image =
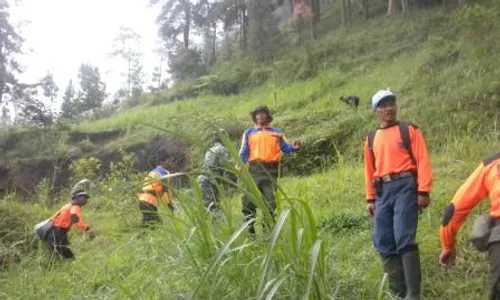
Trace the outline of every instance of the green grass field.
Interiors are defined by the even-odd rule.
[[[187,199],[180,191],[177,197],[182,209],[176,215],[162,211],[164,223],[158,230],[144,233],[143,238],[136,238],[140,217],[134,201],[98,194],[89,207],[84,208],[86,220],[99,235],[94,241],[87,241],[75,230],[72,234],[73,248],[77,254],[77,260],[72,262],[51,262],[45,248],[23,252],[21,261],[8,267],[1,275],[2,296],[15,299],[67,298],[124,299],[266,299],[275,288],[274,299],[373,299],[384,295],[385,289],[380,287],[383,276],[380,261],[371,244],[370,218],[365,215],[364,208],[363,174],[360,162],[348,161],[333,169],[307,177],[290,177],[280,181],[285,194],[279,193],[279,204],[283,225],[276,234],[277,242],[268,244],[260,235],[255,241],[244,231],[239,197],[224,199],[225,221],[214,222],[206,218],[199,198]],[[422,251],[424,299],[478,299],[482,293],[487,274],[486,260],[466,243],[470,220],[461,235],[457,265],[453,270],[443,270],[436,264],[439,247],[437,230],[441,220],[441,212],[461,182],[477,164],[466,157],[452,159],[444,155],[434,155],[432,159],[435,171],[435,188],[432,194],[433,204],[421,215],[418,237]],[[51,214],[46,208],[34,207],[27,212],[26,226],[18,231],[30,237],[31,225]],[[2,208],[10,211],[25,210],[27,205],[11,202],[2,202]],[[96,203],[109,203],[106,208],[99,208]],[[487,212],[484,205],[474,213]],[[307,210],[312,213],[312,219],[308,219]]]

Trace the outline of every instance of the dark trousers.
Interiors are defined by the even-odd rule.
[[[275,215],[276,206],[275,193],[277,189],[278,165],[274,164],[270,165],[257,163],[249,163],[249,171],[258,188],[265,200],[265,203],[273,219]],[[243,195],[242,212],[246,220],[255,219],[256,215],[256,206],[252,200],[252,195],[247,194]],[[249,233],[255,234],[254,222],[249,225]],[[270,229],[270,224],[266,222],[268,229]]]
[[[210,210],[215,210],[218,208],[219,196],[218,188],[214,182],[215,180],[207,175],[200,175],[197,179],[198,184],[199,184],[204,202],[206,208]]]
[[[500,242],[495,242],[490,244],[488,248],[488,254],[490,269],[488,284],[488,292],[490,300],[500,300]]]
[[[144,226],[156,224],[163,222],[158,214],[158,208],[155,206],[147,202],[143,201],[139,201],[139,207],[141,211],[143,216],[142,221],[142,225]]]
[[[394,181],[382,184],[382,190],[375,203],[375,211],[373,229],[373,241],[375,249],[384,257],[388,257],[403,254],[410,251],[417,250],[418,246],[415,240],[418,222],[418,198],[416,178],[412,177],[406,177]]]
[[[67,230],[60,228],[52,228],[47,234],[45,238],[45,242],[54,255],[66,259],[74,259],[74,255],[69,246],[69,242],[67,234]]]

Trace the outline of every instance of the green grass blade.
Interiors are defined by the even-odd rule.
[[[284,276],[286,277],[283,277],[277,281],[276,282],[267,295],[265,299],[266,300],[271,300],[278,289],[281,285],[289,276]]]
[[[257,299],[263,299],[264,296],[266,291],[276,282],[277,278],[272,278],[274,279],[269,280],[266,284],[262,291],[259,295]]]
[[[220,248],[217,254],[215,259],[205,273],[201,279],[197,287],[194,292],[189,299],[195,299],[195,297],[204,282],[208,276],[213,270],[216,266],[217,264],[228,251],[231,245],[240,235],[247,227],[252,221],[251,219],[250,221],[249,221],[245,223],[235,232],[233,234],[230,239],[226,242],[222,248]]]
[[[284,224],[291,210],[287,207],[280,215],[279,219],[274,228],[272,237],[265,259],[264,266],[262,271],[261,278],[257,294],[260,295],[264,288],[269,269],[272,259],[272,253]]]
[[[388,278],[388,274],[386,273],[385,272],[380,283],[378,291],[377,299],[379,300],[383,300],[384,296],[384,292],[386,283]]]
[[[317,241],[316,241],[311,251],[311,265],[307,284],[306,289],[306,291],[302,299],[305,300],[309,299],[311,288],[314,277],[316,266],[316,264],[320,255],[321,243],[323,243],[319,240]]]

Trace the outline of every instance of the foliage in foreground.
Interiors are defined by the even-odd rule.
[[[87,220],[100,236],[91,242],[83,240],[82,234],[72,231],[73,247],[78,255],[75,262],[52,261],[44,247],[23,249],[19,261],[8,266],[1,275],[2,297],[28,299],[49,298],[62,299],[68,296],[122,299],[128,298],[206,299],[372,299],[379,296],[389,300],[379,259],[371,244],[370,219],[364,215],[363,173],[360,160],[343,162],[333,169],[310,176],[282,179],[278,196],[279,212],[274,232],[268,236],[260,232],[255,240],[244,230],[239,197],[244,189],[259,197],[247,173],[241,175],[238,189],[226,194],[223,204],[224,218],[218,221],[205,214],[199,189],[195,186],[194,193],[175,192],[180,208],[174,215],[161,206],[164,223],[156,230],[144,231],[139,228],[139,215],[135,200],[123,198],[124,188],[115,193],[99,191],[84,210]],[[476,139],[472,156],[460,150],[466,146],[462,142],[450,147],[456,155],[433,155],[432,160],[435,171],[435,187],[432,207],[420,216],[419,240],[422,251],[424,295],[426,299],[477,299],[483,294],[487,271],[486,260],[466,243],[466,233],[470,225],[470,220],[460,236],[458,265],[455,269],[445,270],[438,267],[436,261],[439,246],[437,233],[443,209],[457,188],[492,145]],[[51,210],[39,205],[25,205],[5,199],[1,203],[1,210],[26,219],[12,227],[12,239],[30,240],[32,224],[48,216]],[[134,190],[141,181],[136,181],[128,188]],[[107,189],[112,188],[109,182],[100,182]],[[486,207],[482,205],[476,212],[484,212]]]

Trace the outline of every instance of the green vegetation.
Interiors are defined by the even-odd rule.
[[[239,193],[224,200],[225,221],[215,222],[205,217],[198,190],[192,199],[179,190],[175,194],[182,209],[175,215],[162,208],[164,225],[137,238],[139,218],[133,191],[141,179],[135,179],[127,188],[114,176],[100,182],[94,198],[84,212],[88,222],[99,234],[95,240],[87,242],[75,230],[72,241],[78,260],[68,263],[49,261],[44,249],[36,249],[31,236],[32,226],[50,215],[56,207],[47,208],[41,199],[35,204],[19,203],[12,194],[0,202],[0,251],[10,260],[0,275],[0,297],[26,299],[52,298],[173,299],[372,299],[383,295],[387,300],[380,261],[372,246],[369,217],[364,218],[364,187],[361,148],[364,133],[375,125],[367,100],[377,89],[389,87],[399,96],[400,118],[410,120],[422,126],[431,154],[434,176],[433,204],[420,217],[419,236],[423,267],[423,288],[425,299],[477,299],[483,297],[488,269],[484,256],[477,253],[466,242],[470,219],[459,237],[458,260],[455,269],[443,270],[437,266],[438,234],[442,211],[458,187],[482,158],[496,151],[500,145],[497,123],[500,104],[500,63],[495,54],[499,52],[500,6],[494,1],[456,11],[418,11],[391,19],[383,18],[370,20],[346,30],[324,31],[321,22],[317,28],[322,38],[310,45],[313,69],[304,70],[303,49],[293,49],[274,64],[274,77],[267,77],[263,85],[250,88],[241,94],[229,96],[202,94],[196,98],[167,104],[137,107],[98,121],[86,121],[72,127],[71,131],[96,133],[117,129],[126,132],[121,138],[107,145],[111,148],[147,141],[159,133],[185,138],[197,155],[201,150],[201,140],[207,128],[218,126],[240,130],[249,125],[248,113],[256,104],[265,103],[274,109],[276,126],[283,128],[288,137],[302,139],[306,142],[304,150],[286,159],[278,201],[280,213],[275,231],[269,242],[260,237],[254,241],[242,229]],[[356,112],[337,99],[342,94],[358,94],[363,101]],[[233,69],[214,66],[214,74],[221,76],[238,68],[236,61]],[[295,81],[301,69],[308,72],[307,80]],[[252,188],[245,174],[240,188]],[[486,202],[474,213],[487,211]],[[170,102],[172,92],[159,98]]]
[[[281,217],[286,218],[275,244],[265,242],[260,236],[255,242],[244,232],[240,232],[242,224],[239,199],[235,197],[224,200],[225,221],[213,222],[205,217],[200,198],[187,198],[180,190],[176,195],[182,208],[177,215],[170,214],[163,206],[164,225],[156,231],[143,233],[143,238],[136,238],[140,216],[132,199],[122,197],[129,193],[97,192],[89,207],[84,208],[86,219],[97,232],[98,238],[90,242],[83,240],[83,236],[75,230],[72,235],[73,246],[78,256],[77,261],[66,263],[51,263],[44,248],[33,252],[33,244],[16,246],[21,262],[10,265],[2,275],[2,294],[11,298],[65,298],[68,294],[76,297],[117,298],[162,298],[173,299],[190,298],[199,287],[196,299],[226,299],[259,298],[261,280],[268,286],[264,294],[264,299],[276,284],[276,299],[300,298],[306,293],[316,242],[321,242],[314,273],[314,284],[310,293],[311,299],[324,299],[330,297],[341,299],[363,299],[377,297],[382,276],[379,258],[372,248],[369,220],[364,214],[362,182],[363,177],[359,162],[345,162],[334,169],[307,177],[287,178],[281,181],[284,194],[279,194]],[[433,206],[420,217],[419,240],[421,244],[424,277],[423,286],[427,299],[477,299],[482,293],[487,271],[486,260],[465,243],[466,234],[460,235],[459,258],[455,269],[444,271],[437,266],[436,259],[438,245],[437,234],[441,211],[463,178],[477,164],[464,155],[450,158],[445,155],[434,155],[433,159],[436,179]],[[32,224],[52,214],[46,208],[30,205],[30,211],[25,210],[26,205],[4,199],[1,209],[24,220],[18,223],[2,218],[17,230],[9,237],[16,242],[21,236],[30,241]],[[309,208],[315,221],[310,220],[307,215]],[[466,144],[458,143],[456,148],[463,148]],[[231,236],[236,239],[230,244]]]

